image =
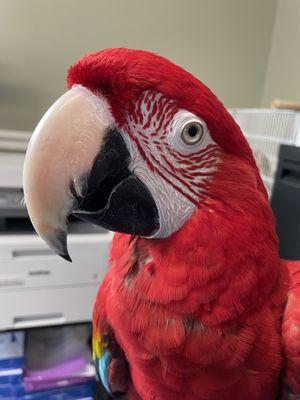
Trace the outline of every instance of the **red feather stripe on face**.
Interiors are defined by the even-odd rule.
[[[137,131],[137,132],[142,138],[145,143],[148,143],[149,141],[149,140],[148,136],[145,135],[147,134],[145,134],[140,130]]]
[[[200,169],[198,165],[193,164],[193,170],[197,168],[197,172],[194,173],[194,175],[188,171],[188,170],[184,165],[181,167],[176,167],[176,170],[173,166],[169,161],[167,157],[163,154],[161,154],[162,159],[163,159],[168,167],[174,171],[176,177],[179,171],[181,175],[181,176],[188,179],[193,179],[193,177],[198,177],[202,176],[203,177],[207,177],[212,175],[212,173],[204,172],[201,171],[201,168],[205,168],[209,166],[209,162],[205,163],[206,162],[202,163],[201,167]],[[218,160],[214,160],[214,162],[213,166],[215,166]],[[167,171],[167,170],[164,166],[163,168]],[[209,161],[213,162],[213,159]]]
[[[164,137],[166,137],[167,133],[167,129],[172,120],[173,117],[176,111],[178,111],[179,110],[174,107],[173,108],[168,110],[164,116],[164,121],[161,125],[162,135]]]
[[[154,102],[154,104],[151,113],[148,114],[148,117],[143,126],[144,129],[148,129],[153,120],[155,120],[156,113],[158,112],[158,107],[157,102]]]
[[[193,185],[189,185],[189,183],[185,180],[180,177],[178,173],[178,171],[176,171],[176,173],[171,172],[169,168],[168,170],[165,166],[158,162],[158,161],[154,155],[152,154],[154,153],[150,153],[152,159],[162,170],[170,175],[177,180],[184,186],[193,194],[198,197],[199,195],[199,193],[195,190],[195,186]],[[164,179],[166,175],[164,174],[161,175]],[[185,175],[181,173],[180,175],[183,176]],[[203,175],[206,176],[207,176],[207,174]],[[196,189],[199,189],[197,186]],[[173,187],[173,182],[172,185]]]
[[[141,155],[146,162],[151,171],[154,171],[155,169],[155,168],[151,162],[148,158],[140,142],[134,137],[130,135],[133,140],[136,144]]]
[[[197,153],[185,154],[178,151],[174,151],[174,149],[167,143],[166,142],[166,146],[171,155],[175,158],[180,162],[185,163],[189,163],[193,165],[195,165],[195,163],[203,161],[206,157],[212,157],[220,155],[220,147],[214,144],[210,144],[205,148],[200,150]]]
[[[169,124],[173,115],[173,113],[171,112],[175,111],[174,109],[170,110],[169,115],[167,114],[168,104],[169,106],[168,101],[164,99],[165,101],[164,103],[159,110],[158,115],[157,113],[157,118],[159,122],[158,127],[157,125],[157,130],[160,131],[164,122],[164,119],[161,117],[165,116],[165,123],[166,125]]]

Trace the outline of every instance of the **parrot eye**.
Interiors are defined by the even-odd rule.
[[[203,136],[203,125],[199,122],[194,121],[187,123],[183,128],[181,132],[181,137],[183,141],[186,145],[193,145],[199,142]]]

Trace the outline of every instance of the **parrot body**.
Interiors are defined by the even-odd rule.
[[[158,400],[274,400],[280,394],[282,400],[296,400],[300,394],[300,313],[296,310],[300,300],[300,264],[280,260],[273,214],[250,148],[237,125],[224,107],[208,88],[180,67],[152,53],[126,49],[109,49],[84,57],[71,67],[67,79],[69,91],[54,104],[37,127],[28,150],[24,170],[24,191],[29,213],[36,230],[57,253],[70,261],[66,245],[67,217],[72,214],[116,232],[110,254],[110,268],[100,287],[94,308],[93,339],[94,358],[99,384],[102,389],[101,399]]]
[[[111,332],[116,336],[121,347],[125,351],[134,385],[142,399],[229,399],[246,399],[253,400],[274,399],[279,389],[278,377],[283,365],[281,342],[281,320],[286,293],[286,284],[288,280],[285,269],[274,250],[276,239],[263,225],[252,224],[248,213],[235,218],[225,205],[210,204],[210,213],[200,210],[193,216],[188,225],[170,239],[158,242],[116,234],[111,251],[111,268],[100,288],[94,311],[94,333],[96,342],[105,332],[107,340]],[[111,387],[117,392],[114,378],[108,371]],[[257,209],[256,219],[262,212],[263,205]],[[250,232],[249,226],[254,226],[254,231]]]

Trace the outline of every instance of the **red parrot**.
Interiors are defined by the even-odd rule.
[[[95,302],[93,324],[94,332],[93,343],[95,364],[103,398],[126,398],[130,400],[273,400],[279,395],[286,400],[300,399],[300,308],[300,263],[280,260],[278,253],[278,243],[272,210],[250,148],[238,126],[223,105],[208,88],[184,69],[153,53],[121,48],[108,49],[83,57],[70,68],[67,79],[68,90],[48,111],[37,126],[28,148],[24,168],[24,194],[30,217],[38,234],[62,257],[71,260],[67,250],[67,221],[71,214],[116,232],[110,252],[110,268],[101,285]]]

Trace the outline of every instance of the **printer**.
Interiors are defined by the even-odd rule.
[[[98,227],[90,225],[75,219],[71,219],[68,239],[68,246],[73,259],[72,263],[67,262],[60,258],[37,236],[31,224],[23,201],[22,182],[22,171],[26,148],[30,134],[26,133],[0,130],[0,330],[22,329],[45,326],[77,323],[91,320],[93,304],[98,287],[108,268],[108,253],[112,237],[112,233]]]

